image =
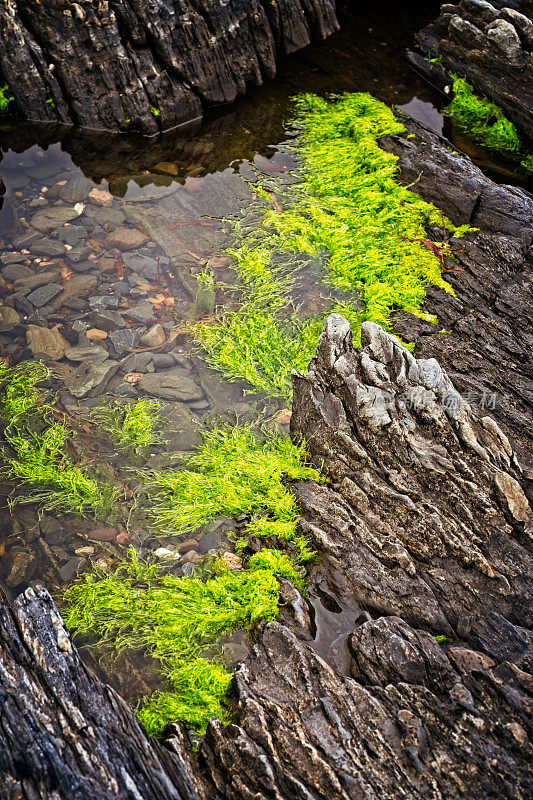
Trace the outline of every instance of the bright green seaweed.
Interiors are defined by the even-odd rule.
[[[290,395],[290,370],[305,368],[314,351],[323,321],[315,318],[302,320],[288,298],[294,275],[290,267],[276,267],[278,254],[287,254],[286,264],[295,253],[323,257],[327,264],[323,282],[357,296],[364,304],[364,312],[348,302],[332,304],[331,310],[341,312],[350,319],[357,339],[361,323],[368,318],[388,328],[390,312],[398,308],[427,318],[421,310],[428,283],[452,291],[441,275],[442,253],[450,252],[444,242],[427,242],[427,225],[438,225],[456,237],[468,232],[468,226],[455,227],[440,211],[397,182],[397,157],[380,149],[376,141],[384,135],[407,132],[388,107],[366,94],[347,94],[333,103],[310,94],[297,99],[297,124],[301,131],[294,148],[301,163],[303,183],[284,190],[281,199],[283,209],[262,187],[256,187],[256,211],[262,212],[262,229],[243,230],[242,221],[237,220],[232,229],[238,244],[227,252],[233,257],[241,294],[239,310],[221,313],[214,323],[201,323],[194,326],[195,335],[207,352],[210,362],[230,380],[244,379],[255,389],[271,395]],[[294,269],[302,263],[293,258]]]
[[[18,503],[39,503],[44,510],[56,510],[82,515],[90,513],[98,516],[109,512],[117,495],[114,488],[90,476],[83,470],[71,463],[66,451],[73,432],[63,423],[54,418],[55,412],[53,407],[37,384],[50,378],[50,371],[41,362],[29,362],[10,369],[0,360],[0,403],[4,427],[3,436],[8,447],[4,454],[2,472],[6,477],[28,487],[28,496],[17,496]]]
[[[519,135],[515,126],[505,115],[500,107],[483,96],[476,94],[472,86],[464,79],[454,73],[450,73],[453,83],[453,99],[444,111],[454,120],[458,127],[482,145],[500,154],[519,161],[522,168],[527,172],[533,172],[533,153],[528,153]]]
[[[206,579],[165,575],[160,567],[140,561],[132,548],[128,560],[111,574],[97,572],[65,590],[66,624],[78,633],[99,636],[101,642],[119,651],[130,648],[144,648],[159,662],[168,681],[168,690],[154,693],[143,702],[138,714],[150,733],[160,733],[169,722],[179,720],[203,733],[211,715],[227,722],[229,714],[223,704],[233,675],[217,662],[199,656],[221,634],[239,627],[248,629],[258,620],[272,620],[278,616],[279,584],[277,578],[283,576],[302,588],[302,579],[288,555],[278,551],[264,550],[250,557],[244,570],[231,571],[220,558],[213,566],[211,576]]]
[[[158,416],[162,407],[160,402],[155,399],[144,398],[130,404],[115,401],[92,410],[91,419],[97,423],[98,427],[110,436],[117,449],[129,456],[144,456],[150,447],[159,443],[160,439],[157,430],[159,423]]]

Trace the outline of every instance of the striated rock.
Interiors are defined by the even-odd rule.
[[[148,241],[148,237],[139,230],[132,228],[121,227],[116,229],[109,233],[105,241],[105,248],[117,248],[122,251],[135,249],[140,247]]]
[[[111,359],[100,360],[100,356],[98,360],[83,361],[72,374],[68,375],[65,380],[65,385],[68,390],[74,397],[79,398],[93,395],[104,390],[107,384],[119,368],[119,363]]]
[[[137,385],[140,390],[160,398],[167,400],[182,402],[188,402],[203,399],[204,395],[200,387],[188,377],[184,370],[177,368],[161,373],[149,373],[141,375]]]
[[[148,800],[197,800],[197,795],[187,775],[182,761],[157,740],[149,738],[129,707],[110,687],[103,684],[83,665],[54,604],[47,592],[42,588],[28,590],[15,601],[12,612],[0,605],[0,644],[3,652],[0,667],[0,793],[2,797],[47,800],[124,800],[141,797]]]
[[[323,38],[338,28],[333,0],[229,0],[223,3],[212,0],[156,3],[107,0],[96,3],[85,0],[75,4],[65,0],[1,0],[0,5],[0,73],[13,92],[19,109],[31,120],[68,122],[90,128],[117,130],[132,128],[151,135],[202,115],[203,104],[230,102],[249,87],[275,75],[277,58],[307,45],[314,38]]]
[[[515,124],[524,137],[533,143],[533,28],[531,4],[524,3],[521,11],[506,6],[513,3],[497,2],[492,3],[476,0],[462,0],[457,5],[448,4],[442,5],[440,16],[418,33],[417,42],[426,55],[441,58],[441,66],[429,64],[412,52],[407,55],[411,63],[441,89],[446,82],[446,77],[442,78],[442,67],[465,77],[480,92],[501,106],[510,120]]]
[[[27,341],[33,355],[37,357],[44,357],[53,360],[59,360],[64,357],[65,352],[70,345],[62,335],[56,331],[30,324],[27,331]]]

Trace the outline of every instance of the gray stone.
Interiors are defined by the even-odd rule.
[[[108,357],[108,353],[102,346],[94,345],[89,345],[87,346],[77,346],[68,348],[65,353],[65,357],[71,361],[77,362],[94,361],[105,361]]]
[[[86,228],[80,225],[72,225],[66,224],[58,232],[58,238],[66,244],[74,248],[84,239],[87,237],[88,233]]]
[[[35,307],[39,308],[46,305],[48,303],[62,291],[62,287],[60,285],[53,283],[47,283],[47,284],[39,287],[29,294],[27,298]]]
[[[152,278],[156,276],[158,272],[158,263],[155,259],[145,255],[137,253],[124,253],[122,259],[125,265],[134,271],[146,277]]]
[[[153,364],[156,371],[165,369],[169,369],[175,366],[175,362],[171,354],[164,354],[154,353],[152,359]]]
[[[131,319],[141,323],[146,323],[154,319],[154,312],[150,303],[146,302],[128,309],[123,313]]]
[[[15,325],[19,324],[20,320],[20,316],[12,307],[0,305],[0,325],[3,326],[11,325]]]
[[[31,277],[16,280],[14,283],[14,288],[19,294],[27,295],[35,289],[39,287],[56,281],[58,277],[58,272],[47,271],[31,275]]]
[[[36,564],[34,557],[30,552],[17,550],[13,548],[9,551],[7,559],[6,570],[6,576],[5,580],[8,586],[15,587],[21,583],[29,580],[35,569]]]
[[[145,374],[140,377],[137,385],[139,389],[147,393],[163,399],[184,402],[199,400],[203,399],[203,393],[199,386],[189,378],[184,376],[181,369],[175,369],[162,373]]]
[[[85,559],[78,556],[74,556],[60,569],[59,573],[61,578],[64,582],[68,582],[74,577],[78,570],[85,561]]]
[[[119,227],[109,233],[105,241],[106,248],[117,248],[122,251],[127,250],[131,250],[140,247],[148,241],[148,237],[142,232],[135,228]]]
[[[121,362],[121,369],[126,372],[148,372],[148,366],[152,359],[152,353],[148,352],[142,352],[133,354]]]
[[[98,282],[96,276],[81,274],[72,276],[63,289],[62,294],[57,297],[52,304],[55,307],[59,307],[63,304],[67,304],[67,300],[77,298],[85,297],[91,293],[96,287]]]
[[[112,343],[116,353],[120,357],[126,350],[130,350],[136,347],[139,341],[140,336],[139,332],[133,329],[123,328],[111,332],[108,338]]]
[[[149,329],[141,338],[142,344],[151,348],[160,346],[164,344],[166,340],[164,329],[160,324],[156,324]]]
[[[106,309],[99,309],[92,312],[90,316],[91,324],[95,327],[108,332],[124,327],[124,320],[117,312]]]
[[[104,361],[90,361],[82,363],[73,373],[66,378],[65,383],[66,387],[74,397],[80,398],[103,390],[109,381],[117,371],[119,366],[118,362],[110,359]]]
[[[114,208],[98,208],[92,215],[95,222],[100,226],[107,230],[120,226],[125,222],[125,215],[120,209]]]
[[[2,275],[6,280],[10,281],[14,281],[26,278],[32,277],[34,274],[32,270],[25,266],[20,264],[13,263],[2,270]]]
[[[60,227],[78,217],[81,213],[70,206],[58,205],[48,207],[37,212],[31,219],[32,226],[43,233]]]
[[[109,308],[117,308],[119,303],[119,298],[114,295],[97,295],[89,298],[89,305],[95,310],[99,310]]]
[[[31,244],[29,249],[32,254],[40,256],[55,257],[65,254],[66,248],[63,243],[53,239],[42,239]]]
[[[129,287],[127,283],[123,281],[117,281],[112,284],[112,289],[114,293],[120,296],[127,296],[129,293]]]
[[[70,268],[77,273],[83,274],[95,269],[95,263],[90,261],[86,260],[85,261],[77,262],[75,261],[70,263]]]
[[[27,255],[20,253],[8,252],[4,252],[0,254],[0,262],[6,265],[19,263],[24,261],[27,259]]]
[[[93,186],[92,182],[81,174],[79,174],[67,181],[65,185],[61,186],[59,190],[59,197],[65,202],[74,204],[86,200]]]
[[[68,257],[70,262],[75,263],[81,262],[87,259],[89,255],[93,252],[90,247],[82,246],[77,246],[68,253]]]
[[[15,309],[24,317],[28,317],[34,313],[34,307],[31,303],[23,294],[19,293],[15,293],[12,297]]]

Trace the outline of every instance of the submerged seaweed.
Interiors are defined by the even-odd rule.
[[[361,299],[365,310],[352,303],[332,303],[331,311],[341,312],[351,321],[356,338],[362,322],[368,319],[388,328],[390,313],[399,308],[435,322],[421,311],[428,283],[452,291],[441,275],[442,254],[450,251],[442,241],[425,246],[427,226],[440,226],[453,236],[463,236],[470,228],[453,226],[437,209],[397,182],[397,157],[380,149],[377,142],[381,136],[407,132],[389,108],[367,94],[348,94],[332,103],[311,94],[297,99],[297,123],[300,133],[294,148],[301,163],[303,182],[284,189],[281,197],[282,207],[269,192],[255,186],[257,210],[261,212],[262,228],[243,231],[238,219],[232,229],[238,244],[227,251],[232,258],[241,292],[239,310],[221,313],[214,322],[194,325],[195,336],[205,349],[211,363],[229,379],[244,379],[255,389],[277,397],[290,395],[290,370],[305,368],[315,349],[323,321],[316,318],[301,319],[288,297],[295,272],[281,267],[276,256],[297,253],[309,256],[329,253],[324,281]]]

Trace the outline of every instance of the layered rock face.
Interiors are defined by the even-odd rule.
[[[78,0],[0,0],[0,77],[9,84],[20,110],[31,120],[71,123],[89,128],[115,130],[135,129],[150,135],[201,115],[205,104],[231,102],[250,87],[275,74],[277,58],[309,44],[312,38],[323,38],[338,28],[333,0],[203,0],[196,2],[173,0]]]
[[[439,17],[418,34],[418,42],[423,52],[433,57],[440,56],[443,67],[464,77],[479,91],[498,104],[527,140],[533,143],[533,29],[531,3],[496,2],[492,4],[483,0],[462,0],[458,5],[444,4]],[[437,79],[438,67],[428,65],[415,54],[411,54],[412,62],[433,80]]]

